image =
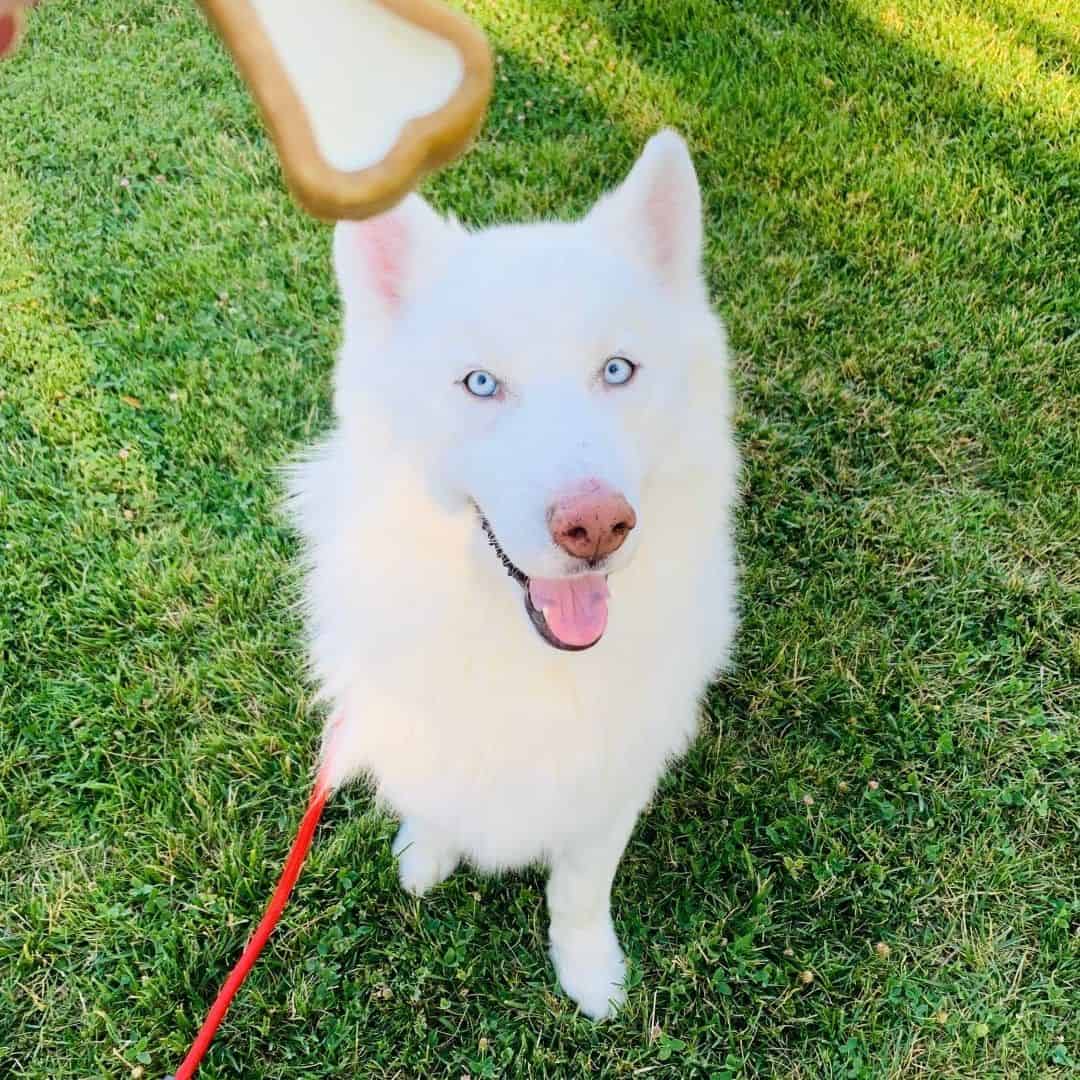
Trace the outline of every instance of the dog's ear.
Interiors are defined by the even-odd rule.
[[[388,327],[422,282],[437,273],[464,233],[455,221],[442,219],[419,195],[411,194],[392,209],[378,216],[360,221],[342,221],[337,224],[334,237],[334,263],[348,323],[360,325],[369,333],[378,333]]]
[[[664,283],[677,290],[700,287],[700,268],[702,253],[702,215],[700,190],[694,166],[685,142],[676,132],[667,129],[653,136],[623,183],[599,201],[586,220],[606,231],[608,241],[658,275]]]

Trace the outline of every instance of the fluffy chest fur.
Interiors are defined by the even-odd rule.
[[[731,492],[716,485],[713,469],[670,479],[643,504],[643,519],[657,522],[633,563],[611,585],[611,625],[598,645],[582,654],[553,651],[531,631],[517,586],[506,577],[469,507],[450,515],[389,461],[371,471],[391,484],[344,502],[340,495],[365,478],[352,478],[356,450],[339,437],[306,464],[296,477],[312,559],[308,580],[314,665],[341,718],[333,764],[334,784],[363,773],[375,781],[379,795],[402,817],[437,818],[474,862],[490,869],[538,860],[581,828],[619,812],[629,798],[646,799],[669,758],[684,749],[696,728],[699,695],[724,655],[734,629],[734,559],[726,521]]]

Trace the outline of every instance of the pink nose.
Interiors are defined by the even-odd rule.
[[[620,548],[636,523],[636,514],[626,498],[598,483],[594,483],[578,493],[560,498],[549,509],[548,519],[551,535],[555,543],[573,557],[585,559],[598,559],[611,554]]]

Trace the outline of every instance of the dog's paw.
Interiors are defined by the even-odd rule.
[[[459,853],[453,850],[437,837],[422,829],[417,829],[413,823],[407,820],[401,825],[391,849],[399,864],[399,879],[403,888],[412,894],[419,897],[449,876],[455,869],[459,860]]]
[[[624,956],[610,922],[593,928],[559,932],[553,927],[551,937],[551,958],[564,993],[575,1001],[582,1013],[595,1021],[613,1016],[625,1001],[626,993],[624,985],[626,966]]]

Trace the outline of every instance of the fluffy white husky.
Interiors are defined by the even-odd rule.
[[[403,887],[419,895],[450,874],[462,858],[487,871],[541,862],[549,868],[550,953],[562,987],[591,1018],[609,1014],[623,1001],[624,960],[608,909],[611,884],[625,845],[667,762],[686,748],[695,731],[701,693],[727,656],[736,623],[732,507],[738,485],[725,340],[702,283],[701,197],[690,155],[676,133],[654,136],[626,181],[577,223],[498,227],[470,234],[414,196],[375,220],[337,225],[333,253],[344,304],[344,341],[335,375],[335,431],[293,477],[293,507],[311,559],[305,588],[314,671],[333,706],[326,741],[332,785],[366,774],[402,822],[395,846]]]

